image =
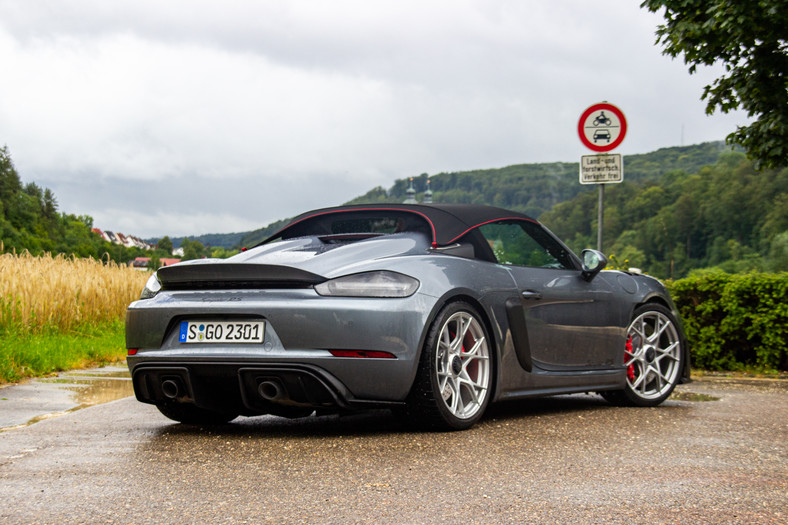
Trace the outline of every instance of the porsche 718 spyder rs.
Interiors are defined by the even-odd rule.
[[[163,268],[151,276],[139,300],[128,306],[126,328],[127,357],[137,400],[155,405],[167,418],[186,423],[225,423],[240,415],[274,414],[290,417],[388,407],[427,428],[464,429],[479,421],[490,402],[536,396],[596,391],[613,403],[653,407],[666,399],[677,384],[689,378],[689,357],[678,313],[662,283],[650,277],[603,269],[607,261],[602,253],[586,249],[579,258],[540,223],[523,214],[486,206],[381,204],[328,208],[305,213],[259,245],[226,260],[194,260]]]

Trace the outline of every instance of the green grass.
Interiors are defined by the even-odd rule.
[[[67,332],[53,330],[39,334],[24,333],[6,328],[0,334],[0,383],[18,381],[23,378],[40,376],[71,369],[98,366],[123,360],[126,353],[123,321],[111,321],[99,324],[81,326]]]

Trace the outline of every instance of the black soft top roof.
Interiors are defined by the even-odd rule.
[[[302,214],[292,219],[290,223],[266,240],[262,244],[272,241],[278,238],[288,238],[288,231],[302,231],[313,220],[318,220],[332,214],[349,213],[369,213],[386,212],[409,213],[419,216],[426,221],[431,230],[433,245],[444,246],[455,242],[466,233],[474,228],[487,223],[510,219],[526,220],[536,223],[534,219],[524,214],[490,206],[463,204],[362,204],[319,209]]]

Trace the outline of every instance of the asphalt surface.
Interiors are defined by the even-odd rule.
[[[75,410],[67,409],[56,416],[0,432],[0,523],[644,523],[788,523],[788,390],[786,382],[703,380],[679,387],[679,396],[654,409],[615,408],[593,395],[564,396],[495,406],[481,423],[467,432],[427,433],[410,431],[386,412],[289,420],[271,417],[239,418],[235,423],[211,429],[173,424],[152,407],[128,398]],[[3,410],[10,405],[9,389],[0,389]]]

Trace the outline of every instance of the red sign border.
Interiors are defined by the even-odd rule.
[[[617,107],[608,103],[597,103],[586,109],[581,116],[578,125],[578,132],[581,142],[590,149],[597,152],[605,152],[613,150],[620,145],[623,141],[627,131],[627,124],[626,119],[622,111]],[[586,138],[585,134],[584,125],[586,120],[590,114],[596,111],[604,111],[602,110],[611,112],[617,116],[620,122],[620,133],[616,140],[609,144],[600,146],[592,143]]]

